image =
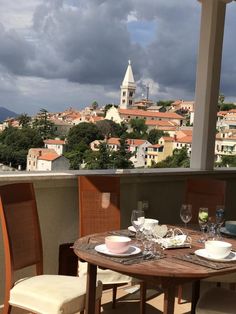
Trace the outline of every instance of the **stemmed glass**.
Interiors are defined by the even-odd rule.
[[[216,208],[216,213],[215,217],[216,223],[216,229],[217,237],[220,238],[221,238],[220,228],[221,228],[224,222],[225,216],[225,209],[223,205],[217,205]]]
[[[141,230],[145,222],[145,214],[143,210],[133,210],[131,216],[131,222],[133,227],[135,228],[136,232],[136,243],[138,244],[139,237],[141,232]]]
[[[187,228],[187,224],[192,218],[192,205],[190,204],[182,204],[180,211],[180,217],[182,221],[183,221],[185,225],[185,229]]]
[[[205,242],[205,230],[207,226],[209,217],[208,214],[208,208],[202,208],[204,207],[200,208],[199,207],[198,219],[199,225],[202,232],[202,236],[198,241],[198,242],[203,243]]]

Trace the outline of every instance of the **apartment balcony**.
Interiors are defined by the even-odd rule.
[[[127,228],[130,224],[130,220],[131,210],[137,207],[138,200],[148,200],[149,206],[146,217],[157,218],[162,225],[168,223],[172,224],[181,223],[179,216],[179,209],[184,197],[185,180],[189,177],[208,177],[222,179],[227,181],[226,210],[226,219],[236,220],[236,196],[234,192],[236,188],[236,170],[195,171],[188,169],[155,169],[151,170],[145,169],[142,170],[132,170],[82,171],[62,173],[32,173],[8,174],[0,176],[0,181],[1,185],[17,182],[33,182],[35,188],[43,240],[44,260],[45,273],[52,274],[57,274],[58,270],[58,262],[59,246],[63,243],[74,242],[78,237],[79,226],[78,225],[78,216],[80,211],[78,203],[78,176],[83,175],[112,175],[120,177],[121,202],[121,222],[122,228]],[[1,305],[3,300],[4,270],[4,260],[2,242],[0,238],[0,279],[1,277],[0,286]],[[26,269],[24,273],[20,272],[19,276],[27,276],[33,274],[32,269]],[[162,302],[162,295],[156,299],[155,307],[161,306]],[[179,313],[186,313],[186,308],[189,304],[185,306],[179,305]],[[121,294],[125,293],[121,290]]]

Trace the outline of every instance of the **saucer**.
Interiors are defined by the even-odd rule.
[[[232,251],[231,251],[229,255],[224,258],[215,258],[211,256],[207,253],[206,249],[199,249],[194,252],[197,256],[205,258],[212,261],[225,262],[227,262],[236,261],[236,253]]]
[[[135,246],[130,246],[128,250],[126,252],[122,253],[116,253],[110,252],[107,248],[105,244],[99,244],[101,245],[97,245],[94,249],[98,252],[106,255],[119,257],[123,257],[135,255],[140,253],[141,251],[141,249]]]
[[[221,233],[227,235],[231,236],[235,236],[236,238],[236,234],[234,233],[232,233],[225,228],[226,227],[221,227],[220,230]]]

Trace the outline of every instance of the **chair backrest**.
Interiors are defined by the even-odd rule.
[[[28,266],[36,265],[37,274],[43,274],[43,263],[42,244],[39,221],[33,185],[32,183],[17,183],[1,186],[0,187],[0,219],[2,227],[3,239],[4,243],[5,261],[6,269],[10,272],[9,277],[12,271],[21,269]]]
[[[114,230],[118,230],[120,227],[120,180],[118,177],[106,176],[78,176],[79,202],[79,236],[83,236],[94,233],[100,232],[104,232]]]
[[[186,183],[185,202],[191,204],[192,204],[192,221],[190,222],[196,223],[198,220],[198,211],[200,207],[207,207],[209,211],[209,218],[210,216],[214,217],[217,204],[218,205],[225,205],[226,182],[222,180],[210,179],[200,178],[202,179],[188,179]]]

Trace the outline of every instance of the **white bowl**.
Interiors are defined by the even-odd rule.
[[[209,256],[216,258],[223,258],[227,257],[230,253],[232,248],[232,244],[229,243],[224,241],[219,241],[211,240],[205,242],[205,248]]]
[[[150,229],[157,225],[158,225],[159,221],[155,219],[147,218],[145,218],[145,222],[143,228],[148,229]]]
[[[112,253],[120,254],[121,253],[127,252],[130,246],[131,238],[125,236],[121,236],[111,235],[113,236],[109,236],[105,237],[105,244],[108,250]]]

